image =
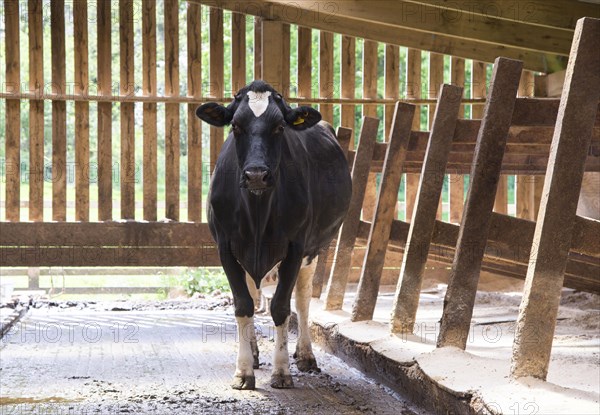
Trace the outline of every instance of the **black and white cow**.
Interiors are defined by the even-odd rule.
[[[276,329],[276,341],[271,386],[275,388],[293,388],[289,367],[287,336],[292,291],[296,286],[296,305],[299,322],[299,337],[295,355],[298,368],[303,371],[318,370],[312,350],[308,327],[308,310],[317,255],[335,236],[346,214],[352,191],[351,180],[346,159],[330,126],[322,121],[320,113],[311,107],[291,108],[270,85],[262,81],[255,81],[239,91],[232,103],[225,107],[216,103],[208,103],[197,108],[197,116],[211,125],[221,127],[231,124],[231,131],[221,150],[212,179],[208,204],[208,220],[211,232],[217,244],[221,261],[233,293],[240,345],[232,388],[238,389],[255,389],[254,369],[258,367],[258,350],[254,333],[254,303],[252,294],[267,274],[278,272],[278,284],[271,303],[271,313]]]

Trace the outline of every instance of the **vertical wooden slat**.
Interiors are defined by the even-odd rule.
[[[78,102],[75,105],[75,176],[76,184],[75,217],[77,221],[89,221],[89,102]],[[89,82],[88,57],[88,27],[87,0],[82,0],[73,3],[74,19],[74,46],[75,56],[74,69],[75,79],[74,94],[86,94]]]
[[[145,221],[157,221],[157,103],[143,103],[143,216]],[[148,96],[155,96],[157,92],[156,87],[157,82],[156,65],[156,2],[152,0],[143,0],[142,7],[142,40],[143,48],[142,52],[143,68],[143,95]],[[200,7],[197,5],[190,4],[190,7]]]
[[[262,71],[263,79],[281,93],[283,81],[283,61],[282,57],[283,47],[283,24],[280,22],[263,20],[261,32],[262,34]]]
[[[355,99],[356,63],[356,38],[343,35],[341,45],[342,45],[341,66],[341,97],[347,99]],[[350,141],[350,149],[354,149],[355,111],[357,106],[349,104],[342,105],[341,112],[341,126],[352,130],[352,135]]]
[[[385,98],[399,100],[399,91],[400,51],[398,46],[392,45],[386,45],[385,52]],[[385,137],[390,137],[391,130],[395,111],[395,107],[391,105],[386,105],[384,113],[385,119],[385,124],[384,131]]]
[[[457,86],[444,85],[440,93],[440,97],[431,131],[420,180],[417,200],[415,210],[414,219],[411,223],[404,254],[392,315],[391,327],[393,332],[412,333],[416,317],[423,277],[427,261],[443,186],[443,175],[449,156],[460,107],[460,98],[462,94],[462,88]]]
[[[31,100],[29,103],[30,107],[29,118],[29,161],[30,165],[29,174],[29,221],[43,221],[44,155],[44,104],[42,100]],[[44,80],[43,73],[43,4],[37,0],[29,0],[28,5],[29,35],[29,89],[39,95],[43,93]],[[76,10],[75,19],[79,18]],[[77,28],[75,34],[77,40]]]
[[[408,100],[421,98],[422,85],[421,76],[421,50],[408,49],[407,60],[407,84],[406,88]],[[406,221],[410,223],[412,215],[418,187],[419,179],[419,174],[406,174],[405,199],[405,203]],[[420,107],[416,106],[415,117],[413,123],[413,130],[420,130]]]
[[[363,97],[366,99],[377,99],[378,66],[378,43],[374,41],[365,40],[363,54]],[[375,206],[377,202],[377,173],[369,173],[368,183],[365,192],[363,203],[363,220],[372,221],[375,213]],[[377,117],[377,105],[363,105],[363,117]]]
[[[523,174],[516,176],[516,216],[520,218],[531,220],[535,220],[535,175],[530,175]],[[530,93],[533,89],[532,85],[534,81],[533,73],[529,71],[522,71],[518,94],[521,97],[530,97]]]
[[[20,101],[16,99],[6,99],[6,123],[5,128],[6,138],[5,145],[6,167],[6,221],[19,221],[20,215]],[[4,1],[4,14],[11,18],[5,18],[6,76],[7,90],[16,93],[20,93],[20,51],[19,47],[20,39],[19,23],[20,19],[19,12],[20,2],[9,0]]]
[[[262,19],[259,17],[255,17],[254,22],[254,79],[263,79],[262,70]]]
[[[180,127],[179,104],[171,103],[165,103],[165,146],[166,200],[165,217],[172,220],[179,220],[179,196],[180,160]],[[164,20],[165,36],[165,96],[179,96],[179,18],[178,13],[179,9],[177,0],[165,0]],[[222,27],[222,11],[221,13],[221,29]]]
[[[214,97],[222,97],[224,90],[223,86],[224,78],[223,72],[224,62],[223,20],[223,9],[211,8],[209,22],[210,26],[209,30],[210,40],[210,66],[209,70],[210,76],[210,95]],[[211,172],[214,168],[224,139],[224,129],[210,126],[210,158]],[[255,39],[255,49],[258,44]]]
[[[98,108],[98,214],[98,220],[103,221],[112,220],[112,102],[98,102]],[[98,91],[100,95],[110,96],[112,91],[111,61],[112,63],[111,40],[112,24],[111,5],[110,0],[97,0],[97,45]]]
[[[135,219],[135,166],[134,103],[120,103],[121,139],[120,175],[121,187],[121,219]],[[135,91],[134,78],[134,56],[133,43],[134,39],[133,28],[133,0],[120,0],[119,5],[120,62],[120,95],[134,95]]]
[[[462,217],[464,202],[464,176],[451,174],[449,177],[449,202],[450,206],[449,217],[449,222],[454,223],[459,223]],[[451,84],[463,88],[465,84],[465,60],[461,58],[451,57]],[[459,111],[459,118],[463,118],[465,113],[464,105],[461,105]]]
[[[202,218],[202,124],[195,114],[196,104],[188,104],[188,191],[188,221],[200,222]],[[187,42],[188,64],[188,95],[199,99],[202,94],[202,62],[201,37],[202,33],[201,20],[201,5],[193,3],[188,3],[187,16]],[[233,13],[233,33],[232,46],[233,58],[232,84],[233,92],[245,84],[245,72],[246,68],[245,55],[245,21],[243,15]]]
[[[444,56],[440,54],[431,52],[430,54],[429,71],[429,84],[428,99],[438,99],[440,88],[444,81]],[[436,111],[436,104],[430,104],[428,108],[428,123],[430,130],[433,124],[435,111]],[[443,197],[439,197],[437,216],[438,220],[442,220],[443,210]],[[443,172],[439,173],[443,175]]]
[[[53,196],[52,203],[52,217],[54,221],[66,221],[66,180],[67,174],[66,167],[66,101],[52,101],[52,192]],[[53,93],[60,94],[66,94],[66,73],[65,66],[66,62],[65,43],[65,21],[64,0],[51,1],[51,50],[52,72]]]
[[[360,321],[372,319],[377,297],[393,220],[397,203],[397,196],[411,134],[411,129],[414,118],[415,106],[404,103],[397,103],[395,107],[395,114],[392,132],[389,137],[388,146],[384,162],[380,189],[378,193],[377,203],[368,241],[367,248],[359,282],[357,294],[352,311],[352,321]]]
[[[366,186],[378,130],[379,119],[366,117],[363,121],[359,142],[352,170],[352,181],[353,191],[348,212],[340,231],[330,277],[328,282],[325,308],[329,310],[342,309],[351,262],[351,257],[357,234],[360,221],[360,215]]]
[[[516,327],[511,374],[516,377],[530,376],[545,379],[547,375],[567,259],[572,240],[572,233],[590,139],[600,97],[600,56],[598,52],[598,40],[600,36],[600,20],[588,18],[578,20],[570,56],[546,174],[540,209],[534,235],[532,253],[526,278],[524,292]]]
[[[522,62],[499,57],[495,64],[489,99],[485,107],[484,116],[479,133],[470,175],[471,180],[459,233],[448,289],[445,298],[440,335],[437,342],[439,347],[452,346],[465,349],[469,330],[483,255],[486,245],[495,197],[496,185],[500,175],[503,157],[516,99],[520,75],[523,66]]]
[[[312,29],[304,27],[298,27],[298,45],[297,49],[298,57],[298,97],[311,98],[312,96]]]
[[[285,98],[289,97],[290,91],[290,64],[291,66],[290,57],[291,52],[290,35],[290,25],[284,23],[282,26],[282,53],[281,57],[282,61],[282,84],[280,92]]]
[[[232,83],[231,88],[232,93],[234,94],[246,85],[246,38],[245,15],[238,13],[232,13],[232,75],[231,79]],[[193,42],[188,31],[188,43]],[[188,20],[188,25],[193,23]],[[200,27],[199,21],[196,27]]]
[[[320,37],[319,78],[319,96],[322,98],[333,98],[333,82],[334,58],[333,42],[334,40],[333,33],[322,31],[321,30]],[[333,105],[329,104],[320,104],[319,109],[323,120],[333,124]]]

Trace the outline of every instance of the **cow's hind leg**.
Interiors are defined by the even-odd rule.
[[[320,372],[312,350],[310,331],[308,323],[309,307],[312,294],[312,283],[317,261],[315,257],[310,264],[300,269],[296,286],[295,302],[298,319],[298,339],[294,356],[298,370],[305,372]]]

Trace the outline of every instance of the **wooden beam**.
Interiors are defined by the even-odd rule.
[[[202,152],[202,123],[195,114],[197,104],[188,104],[187,112],[188,134],[188,221],[202,222],[202,177],[203,173]],[[187,43],[188,65],[188,95],[197,98],[202,95],[202,24],[201,7],[197,4],[189,4],[187,10]],[[232,43],[234,66],[241,68],[232,72],[232,80],[235,91],[235,85],[245,81],[245,21],[241,15],[234,14],[232,22],[234,35]],[[243,36],[235,31],[243,31]],[[244,38],[243,47],[239,46]]]
[[[98,131],[97,146],[98,168],[98,221],[112,220],[112,106],[111,102],[99,102],[97,107],[98,115]],[[99,95],[112,96],[112,71],[111,64],[112,60],[111,43],[112,24],[111,4],[110,0],[98,0],[97,5],[97,59]]]
[[[389,138],[380,188],[377,197],[374,216],[358,287],[357,295],[352,310],[352,321],[360,321],[372,319],[379,289],[390,232],[392,222],[394,218],[398,192],[403,171],[403,166],[406,155],[415,109],[414,105],[398,103],[395,110],[393,126]]]
[[[598,52],[600,33],[600,19],[583,18],[578,22],[567,73],[544,185],[540,207],[539,220],[536,224],[533,245],[537,248],[532,256],[527,274],[524,293],[516,328],[511,374],[515,377],[531,376],[545,380],[547,374],[567,258],[573,235],[573,228],[586,158],[600,94],[600,56]]]
[[[341,75],[341,97],[344,99],[354,99],[356,87],[355,83],[356,79],[356,38],[348,36],[342,36]],[[355,115],[356,105],[347,104],[342,106],[341,111],[341,126],[352,130],[349,149],[354,149],[354,145]]]
[[[209,21],[210,60],[209,62],[210,90],[209,95],[212,97],[219,97],[224,95],[224,75],[223,71],[224,63],[224,41],[223,18],[223,10],[211,6]],[[224,129],[218,127],[210,126],[210,171],[213,171],[224,140]],[[255,40],[255,49],[263,46],[259,46],[262,41],[262,36],[261,39]],[[258,63],[262,64],[262,60]]]
[[[120,136],[120,149],[121,219],[135,219],[135,195],[136,171],[135,160],[134,103],[120,103],[120,121],[121,125]],[[120,95],[135,95],[134,66],[134,59],[133,0],[120,0],[119,5],[119,27],[120,49]]]
[[[297,47],[298,61],[297,71],[298,79],[298,96],[309,98],[312,96],[312,31],[310,28],[300,27],[298,29],[298,43]]]
[[[157,220],[157,104],[153,102],[143,103],[143,220],[152,221]],[[156,2],[152,0],[142,0],[142,43],[143,47],[142,54],[142,77],[143,81],[142,90],[145,96],[157,96],[156,51],[157,47],[156,30]]]
[[[262,34],[262,79],[269,83],[278,91],[282,89],[283,83],[283,67],[282,63],[283,43],[283,26],[281,22],[263,20],[261,32]]]
[[[322,98],[334,98],[334,86],[333,82],[334,74],[334,37],[333,33],[322,31],[321,30],[319,42],[319,96]],[[323,120],[333,125],[333,106],[330,104],[321,104],[319,107]]]
[[[362,82],[363,92],[363,97],[372,99],[377,98],[378,70],[378,45],[376,41],[365,40],[363,44],[363,57],[362,68],[363,78]],[[376,173],[370,173],[365,191],[363,202],[363,209],[362,216],[367,220],[372,220],[374,216],[377,199],[377,177]],[[363,117],[377,117],[377,105],[362,105],[362,111]]]
[[[399,281],[393,309],[391,326],[393,332],[408,332],[412,333],[417,311],[422,281],[432,236],[442,192],[445,168],[450,151],[452,133],[455,127],[460,107],[460,97],[463,91],[462,87],[444,85],[440,92],[439,105],[436,110],[424,164],[420,179],[419,187],[415,210],[409,233]]]
[[[498,57],[495,65],[489,99],[486,105],[472,166],[471,180],[461,224],[461,228],[447,292],[445,298],[438,347],[452,346],[465,349],[473,309],[481,265],[486,243],[495,196],[497,183],[500,175],[505,146],[514,109],[522,66],[522,62]]]
[[[472,28],[452,28],[452,37],[439,29],[440,25],[431,19],[423,23],[420,16],[407,16],[406,22],[398,21],[397,16],[403,15],[397,11],[406,3],[387,0],[381,1],[381,8],[377,2],[363,3],[355,0],[335,3],[336,10],[329,8],[316,11],[313,2],[305,0],[290,4],[287,0],[258,0],[246,3],[233,0],[190,0],[247,14],[260,16],[264,18],[371,40],[470,59],[476,59],[492,63],[497,56],[505,56],[510,58],[523,60],[527,69],[542,72],[552,72],[564,69],[572,34],[567,30],[556,29],[549,33],[553,40],[550,47],[542,41],[536,42],[534,47],[539,47],[541,51],[531,50],[529,24],[521,23],[524,27],[513,28],[516,23],[499,20],[497,24],[512,31],[529,34],[524,39],[512,35],[509,40],[502,37],[502,30],[495,33],[491,30],[481,34],[487,26],[484,21]],[[539,39],[545,39],[547,27],[540,29],[533,27],[532,31],[541,33]],[[543,51],[547,49],[552,49],[551,53]],[[473,36],[471,39],[460,36]],[[461,26],[469,26],[468,22]]]
[[[167,103],[165,107],[165,217],[175,221],[179,220],[180,202],[180,119],[179,104]],[[178,96],[180,91],[179,82],[179,31],[178,0],[164,0],[164,28],[165,36],[164,40],[165,60],[165,96]],[[218,85],[222,87],[222,82]]]
[[[379,120],[375,118],[364,118],[356,158],[353,163],[352,174],[352,181],[353,191],[349,209],[340,231],[335,257],[333,261],[334,265],[332,269],[327,288],[325,308],[331,310],[341,309],[344,299],[353,250],[360,221],[360,216],[364,194],[367,183],[370,161],[371,161],[379,124]]]
[[[449,222],[454,223],[459,223],[462,217],[464,202],[464,175],[450,174],[449,179]],[[464,88],[465,84],[465,60],[460,58],[452,57],[451,60],[451,84],[459,87]],[[459,111],[459,118],[463,118],[465,114],[465,109],[464,105],[461,105]]]

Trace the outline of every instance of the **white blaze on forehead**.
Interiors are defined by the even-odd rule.
[[[259,92],[249,91],[247,94],[249,98],[249,106],[252,111],[256,117],[260,117],[266,110],[269,102],[268,97],[272,95],[270,91],[263,92]]]

